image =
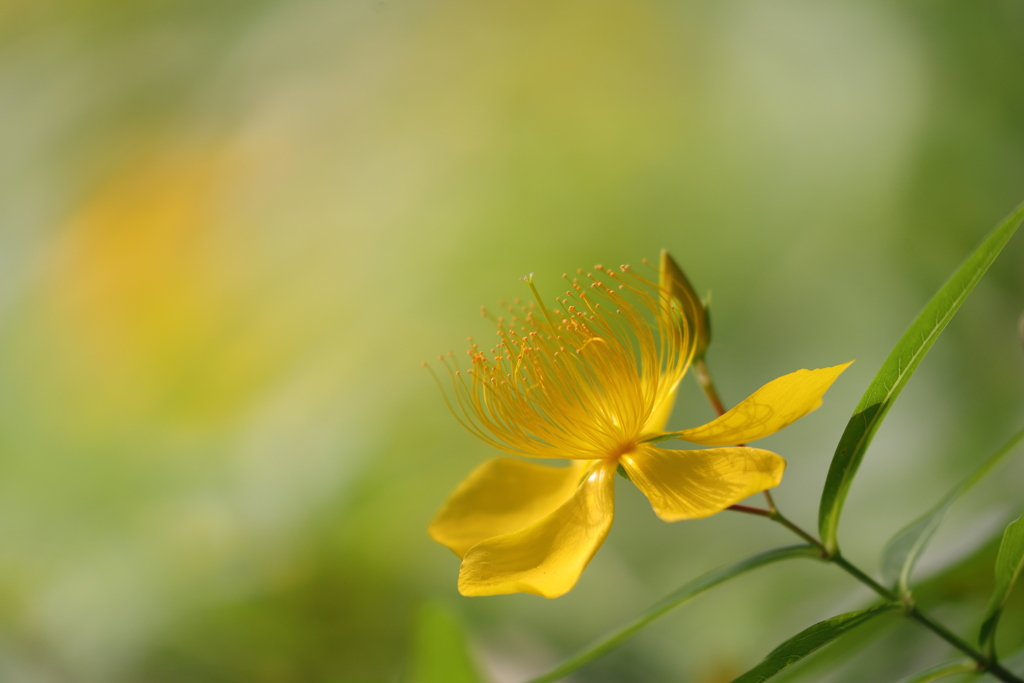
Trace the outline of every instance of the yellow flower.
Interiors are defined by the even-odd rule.
[[[516,458],[495,458],[478,467],[452,494],[429,526],[429,535],[462,558],[458,587],[462,595],[473,596],[526,592],[552,598],[568,592],[605,539],[612,522],[615,473],[620,464],[663,521],[704,518],[780,483],[786,461],[769,451],[737,445],[768,436],[818,407],[823,394],[848,364],[817,370],[800,370],[770,382],[724,415],[703,426],[668,435],[663,431],[675,400],[677,387],[693,357],[698,340],[692,332],[693,300],[676,298],[679,286],[663,255],[659,285],[622,266],[618,272],[598,266],[585,285],[574,279],[553,310],[546,307],[530,279],[526,277],[536,302],[508,309],[509,317],[496,318],[498,341],[488,355],[475,343],[469,350],[472,368],[462,372],[451,358],[443,359],[452,379],[452,411],[472,433],[496,448],[516,456],[570,460],[568,467],[549,467]],[[667,450],[653,445],[669,437],[711,447],[699,450]]]

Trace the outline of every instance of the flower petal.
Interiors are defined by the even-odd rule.
[[[571,497],[589,464],[584,461],[574,461],[567,467],[558,468],[543,466],[526,461],[508,458],[495,458],[486,462],[474,470],[456,489],[442,507],[428,528],[430,537],[463,557],[468,549],[482,540],[518,530],[550,514]]]
[[[821,405],[823,395],[839,375],[850,365],[852,361],[845,364],[814,370],[802,369],[776,379],[763,386],[742,402],[718,418],[702,426],[677,433],[677,438],[694,443],[711,446],[721,446],[745,443],[773,434]]]
[[[780,456],[769,451],[745,447],[719,448],[687,451],[662,449],[646,444],[621,458],[621,462],[634,483],[646,495],[659,518],[669,522],[710,516],[754,494],[779,485],[786,463]]]
[[[548,516],[518,531],[482,541],[471,548],[463,559],[458,584],[460,593],[467,596],[479,596],[525,592],[552,598],[562,595],[573,587],[584,569],[605,539],[613,519],[615,462],[607,461],[596,466],[584,480],[570,499]]]
[[[678,391],[678,383],[669,390],[655,406],[642,431],[643,434],[649,434],[662,432],[672,412]]]

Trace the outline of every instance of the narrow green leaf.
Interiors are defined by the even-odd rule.
[[[886,582],[902,594],[909,594],[909,581],[915,565],[955,500],[975,484],[1019,444],[1024,438],[1024,429],[1020,429],[1003,446],[984,461],[970,474],[937,503],[933,508],[903,529],[890,540],[883,553],[882,572]]]
[[[1010,523],[1004,533],[997,557],[995,571],[995,586],[982,625],[979,640],[979,644],[989,656],[994,656],[994,646],[995,630],[1010,593],[1024,566],[1024,515]]]
[[[931,667],[901,680],[900,683],[929,683],[954,674],[977,671],[977,664],[974,660],[968,659],[960,659]]]
[[[810,545],[779,547],[707,573],[681,587],[651,607],[622,628],[601,640],[548,673],[530,680],[526,683],[550,683],[561,679],[612,650],[654,620],[692,598],[717,585],[754,569],[782,560],[794,558],[810,558],[821,560],[821,551]]]
[[[841,511],[853,479],[871,439],[899,394],[933,344],[1024,218],[1024,204],[1020,204],[1001,224],[997,226],[953,274],[915,319],[890,353],[858,404],[839,442],[828,473],[820,504],[819,525],[821,540],[832,554],[838,550],[837,531]]]
[[[411,664],[406,679],[407,683],[480,683],[484,680],[478,673],[469,655],[462,629],[454,615],[440,604],[428,603],[421,608],[416,619]]]
[[[840,636],[881,614],[902,608],[899,604],[884,604],[873,608],[845,613],[817,623],[786,641],[774,650],[758,665],[733,681],[733,683],[760,683],[769,679]]]

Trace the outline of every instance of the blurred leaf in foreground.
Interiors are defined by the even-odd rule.
[[[968,659],[962,659],[940,664],[919,672],[901,680],[901,683],[929,683],[953,675],[967,672],[976,671],[977,667],[976,663],[972,660]]]
[[[414,639],[410,665],[405,683],[483,683],[483,678],[478,674],[467,649],[464,635],[460,623],[450,611],[437,603],[428,603],[421,607],[416,617]]]
[[[916,563],[951,506],[959,497],[986,474],[1019,444],[1024,437],[1024,429],[1020,429],[1003,446],[984,461],[968,476],[936,504],[933,508],[906,527],[890,540],[883,553],[882,570],[886,582],[895,587],[902,594],[908,594],[910,577]]]

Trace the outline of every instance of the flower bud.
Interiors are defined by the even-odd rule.
[[[694,360],[702,359],[711,340],[711,330],[709,309],[707,303],[700,300],[693,287],[679,266],[666,250],[662,250],[660,259],[659,278],[660,287],[678,302],[694,342]]]

